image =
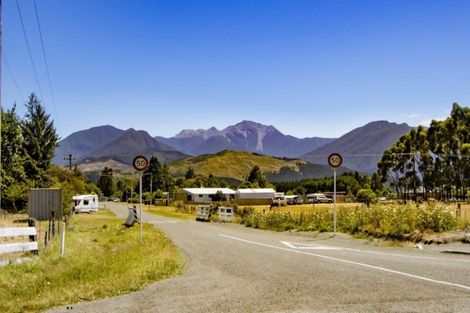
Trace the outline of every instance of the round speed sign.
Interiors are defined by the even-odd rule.
[[[328,159],[328,163],[331,167],[336,168],[340,167],[342,163],[342,157],[340,154],[336,153],[333,153],[329,155]]]
[[[146,157],[139,155],[141,156],[136,156],[133,160],[133,167],[138,171],[142,171],[146,170],[149,164],[149,163]]]

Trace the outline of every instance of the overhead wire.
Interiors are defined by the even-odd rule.
[[[45,65],[48,82],[52,100],[52,102],[56,116],[57,122],[59,127],[60,126],[58,110],[56,105],[55,96],[52,85],[51,80],[50,74],[49,67],[46,55],[45,48],[40,22],[37,6],[35,0],[33,0],[34,9],[35,13],[38,30],[40,39],[43,56]]]
[[[8,70],[12,78],[12,80],[18,93],[23,101],[25,100],[24,95],[20,87],[19,86],[18,81],[17,81],[13,71],[12,70],[10,66],[4,51],[2,51],[2,56]]]
[[[16,0],[16,4],[18,12],[20,19],[22,29],[26,44],[30,59],[32,65],[33,71],[38,88],[39,93],[42,99],[44,99],[42,89],[39,80],[37,72],[35,63],[32,54],[30,46],[29,41],[24,23],[23,17],[21,11],[18,0]]]
[[[421,153],[417,152],[418,153],[377,153],[359,154],[361,153],[355,154],[342,154],[340,153],[342,157],[372,157],[377,156],[381,157],[385,155],[390,156],[421,156]],[[453,154],[438,154],[432,153],[431,156],[442,157],[452,157],[469,158],[470,156]],[[312,155],[307,155],[310,157],[319,157],[326,158],[330,155],[328,154],[316,154]]]

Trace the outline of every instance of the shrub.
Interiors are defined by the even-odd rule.
[[[376,205],[369,207],[340,207],[337,214],[337,226],[338,230],[346,233],[370,235],[376,237],[388,237],[398,239],[409,238],[413,234],[426,231],[440,232],[456,229],[458,225],[457,220],[445,207],[433,205],[427,206],[410,205]],[[301,231],[315,231],[324,232],[333,230],[333,220],[331,210],[327,208],[320,208],[308,213],[292,214],[287,213],[271,212],[264,214],[255,211],[251,208],[244,208],[245,211],[241,219],[241,223],[249,227],[279,231],[284,231],[294,229]]]
[[[357,194],[357,200],[360,202],[367,204],[367,206],[370,206],[370,204],[375,202],[376,198],[376,196],[373,190],[369,189],[360,189]]]

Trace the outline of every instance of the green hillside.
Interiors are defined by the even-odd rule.
[[[251,169],[256,165],[260,166],[261,171],[266,173],[273,172],[279,172],[281,168],[288,168],[295,172],[302,166],[308,162],[302,160],[294,159],[277,158],[269,156],[262,155],[239,151],[226,150],[215,154],[208,154],[176,161],[169,163],[170,173],[175,176],[184,176],[189,167],[193,168],[196,174],[207,176],[211,174],[217,177],[228,177],[243,180],[247,177]]]
[[[318,178],[333,175],[331,168],[327,165],[311,164],[304,160],[296,159],[280,158],[241,151],[226,150],[215,154],[208,154],[176,161],[169,163],[170,173],[174,176],[184,176],[189,167],[193,168],[195,174],[207,176],[211,173],[214,177],[235,179],[239,181],[245,180],[252,168],[256,165],[260,166],[261,171],[265,173],[268,180],[272,182],[292,181],[310,178]],[[338,174],[351,171],[347,168],[342,167],[338,169]]]

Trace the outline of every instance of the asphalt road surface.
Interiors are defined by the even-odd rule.
[[[181,250],[186,258],[186,269],[182,275],[152,284],[140,291],[121,296],[55,308],[53,312],[305,312],[470,312],[470,256],[462,255],[444,254],[434,251],[392,247],[384,247],[339,235],[334,238],[315,238],[292,234],[256,230],[237,225],[174,220],[144,213],[144,222],[150,222],[167,234]],[[127,208],[121,205],[107,204],[108,208],[124,219],[127,215]]]

